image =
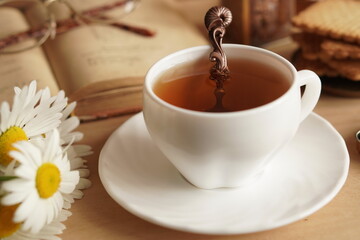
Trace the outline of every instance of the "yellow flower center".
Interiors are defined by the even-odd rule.
[[[13,126],[8,129],[0,135],[0,163],[1,165],[6,166],[13,160],[8,154],[8,153],[13,150],[17,150],[12,145],[12,144],[18,141],[24,140],[28,140],[28,138],[26,134],[22,128],[15,126]]]
[[[51,163],[44,163],[38,168],[36,178],[36,187],[40,197],[45,199],[50,197],[55,193],[56,193],[59,187],[61,179],[60,172],[57,166]]]
[[[13,219],[15,211],[19,205],[18,204],[16,205],[8,206],[4,206],[0,205],[0,239],[3,238],[10,236],[17,231],[20,227],[21,223],[14,223],[12,219]]]

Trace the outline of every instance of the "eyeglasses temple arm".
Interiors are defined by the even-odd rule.
[[[44,27],[42,28],[37,29],[33,29],[23,32],[22,32],[0,39],[0,50],[4,48],[21,42],[28,39],[33,38],[38,38],[43,36],[47,34],[48,32],[48,28]]]
[[[44,27],[43,28],[33,29],[23,32],[22,32],[0,39],[0,50],[4,48],[21,42],[25,40],[33,38],[37,38],[47,34],[48,28]],[[138,34],[145,37],[152,37],[157,33],[151,30],[139,27],[121,23],[113,23],[109,25],[125,30]],[[66,32],[79,26],[79,23],[72,19],[67,19],[57,23],[56,31],[56,35],[58,35]]]
[[[124,30],[125,30],[141,35],[147,37],[153,37],[156,33],[155,31],[148,29],[131,25],[126,24],[118,22],[116,23],[107,24]],[[107,18],[103,16],[100,17],[100,19],[107,20]]]

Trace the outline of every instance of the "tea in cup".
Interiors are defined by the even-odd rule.
[[[266,167],[281,149],[294,137],[301,122],[311,113],[319,98],[321,89],[320,79],[314,72],[307,70],[297,71],[291,63],[282,57],[272,52],[256,47],[233,44],[224,44],[223,48],[227,56],[230,73],[230,79],[226,81],[224,85],[223,108],[221,112],[210,112],[217,100],[214,95],[215,83],[209,79],[209,70],[211,66],[208,57],[212,49],[208,46],[202,46],[181,50],[163,58],[152,66],[145,77],[144,92],[144,107],[143,112],[146,125],[152,139],[160,150],[188,181],[199,188],[208,189],[224,187],[237,187],[250,183],[260,176]],[[305,86],[305,91],[301,93],[301,86]]]

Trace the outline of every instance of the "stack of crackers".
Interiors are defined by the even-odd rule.
[[[293,24],[296,28],[292,36],[295,41],[299,44],[301,51],[296,55],[295,64],[298,69],[309,69],[315,71],[319,76],[334,77],[338,77],[353,81],[360,81],[360,0],[322,0],[312,5],[293,18]]]

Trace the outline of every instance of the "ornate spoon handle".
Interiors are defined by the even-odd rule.
[[[225,91],[223,86],[225,81],[229,78],[230,72],[227,65],[227,59],[225,54],[222,48],[222,40],[225,34],[225,28],[231,23],[232,19],[232,15],[229,9],[222,6],[218,7],[213,7],[206,13],[205,18],[205,25],[208,31],[210,41],[213,47],[213,50],[210,54],[210,61],[216,62],[214,66],[210,69],[210,79],[216,81],[216,88],[214,92],[216,99],[216,105],[207,111],[214,112],[218,112],[227,111],[227,109],[223,107],[222,101]]]
[[[210,53],[210,61],[217,62],[210,71],[211,76],[209,77],[217,82],[222,82],[229,78],[229,70],[227,64],[227,59],[225,54],[222,48],[222,40],[225,34],[225,28],[231,23],[232,19],[232,15],[229,9],[222,6],[212,7],[205,15],[205,25],[208,31],[210,41],[213,47],[213,52]]]

